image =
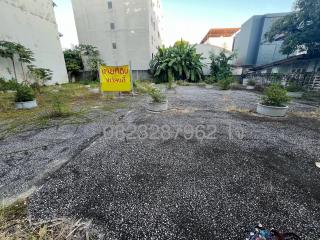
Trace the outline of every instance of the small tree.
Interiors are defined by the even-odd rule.
[[[97,77],[99,74],[98,69],[99,65],[103,64],[103,60],[100,58],[100,54],[96,46],[80,44],[81,45],[77,46],[73,49],[71,49],[64,51],[64,54],[66,65],[68,72],[70,72],[74,73],[84,69],[85,65],[90,71],[94,71],[97,72]]]
[[[15,67],[14,57],[16,53],[17,55],[17,48],[15,43],[6,41],[0,41],[0,57],[5,58],[9,58],[11,60],[13,67],[15,79],[17,80],[16,65]]]
[[[186,46],[189,45],[189,42],[185,40],[181,39],[181,40],[176,41],[174,45],[174,47]]]
[[[297,51],[307,51],[307,54],[314,56],[319,56],[320,54],[320,0],[297,0],[295,4],[295,11],[292,13],[276,21],[271,28],[269,32],[267,32],[265,36],[269,42],[271,42],[279,40],[283,40],[281,51],[283,54],[288,55],[292,54]]]
[[[210,68],[212,77],[217,81],[229,78],[232,74],[232,67],[230,63],[230,61],[234,59],[235,55],[236,54],[233,54],[227,55],[225,51],[223,51],[218,55],[216,55],[212,53],[210,56],[211,62],[211,64]]]
[[[16,45],[17,53],[19,56],[19,60],[21,65],[22,73],[23,71],[24,80],[27,81],[27,78],[24,69],[23,63],[27,64],[31,64],[34,60],[35,61],[34,57],[34,53],[29,49],[20,44],[18,44]]]
[[[38,84],[41,85],[43,85],[45,81],[48,81],[52,79],[53,72],[49,69],[41,68],[37,68],[33,65],[29,65],[28,68],[28,69],[30,73]]]
[[[11,42],[7,41],[0,41],[0,57],[7,58],[9,58],[12,62],[15,78],[17,81],[17,75],[15,63],[14,59],[15,55],[19,56],[19,60],[23,74],[24,79],[26,82],[26,76],[24,70],[23,63],[28,63],[28,64],[32,63],[35,59],[34,58],[34,53],[29,49],[18,43]]]
[[[64,51],[64,55],[67,71],[72,73],[77,72],[81,70],[83,70],[84,66],[83,67],[83,62],[80,53],[81,52],[77,49],[69,49]]]

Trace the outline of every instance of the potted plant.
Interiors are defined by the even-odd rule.
[[[152,102],[149,102],[147,107],[149,111],[158,112],[160,112],[168,110],[168,101],[165,96],[158,88],[151,86],[148,89],[148,93],[151,98],[152,98]]]
[[[15,100],[17,110],[18,109],[31,109],[37,107],[37,103],[34,92],[32,88],[26,85],[20,85],[17,89]]]
[[[247,82],[247,86],[246,89],[249,90],[254,90],[255,89],[256,81],[252,79],[251,79]]]
[[[304,94],[303,89],[303,87],[295,82],[291,81],[292,82],[289,82],[286,88],[288,92],[288,96],[294,98],[302,98],[303,94]]]
[[[290,101],[290,97],[287,94],[287,90],[282,87],[278,84],[272,84],[271,86],[266,89],[263,97],[262,98],[262,103],[259,103],[257,108],[257,112],[260,114],[273,117],[284,117],[286,114],[288,110],[288,105],[284,105]]]

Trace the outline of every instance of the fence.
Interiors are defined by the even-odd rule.
[[[270,73],[261,73],[253,72],[248,74],[247,73],[246,78],[250,80],[255,80],[257,84],[264,85],[266,85],[275,82],[280,82],[283,84],[285,84],[289,82],[294,82],[310,90],[315,90],[320,91],[320,73],[301,72],[299,73],[282,74]]]

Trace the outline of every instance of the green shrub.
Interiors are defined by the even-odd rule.
[[[135,92],[143,94],[148,94],[149,90],[151,86],[150,82],[146,82],[136,81],[134,83]]]
[[[255,86],[256,85],[256,81],[252,79],[250,79],[247,84],[249,86]]]
[[[229,77],[218,81],[218,83],[219,87],[223,90],[229,90],[231,88],[231,84],[234,82],[234,78],[233,77]]]
[[[298,92],[303,91],[303,87],[297,83],[295,82],[291,82],[293,81],[289,82],[287,88],[286,86],[287,91],[292,92]]]
[[[207,84],[204,82],[199,82],[197,85],[200,87],[206,87]]]
[[[204,81],[206,84],[213,84],[217,82],[217,79],[213,76],[207,76]]]
[[[83,80],[79,81],[80,84],[85,85],[89,85],[98,83],[100,81],[98,79],[94,80],[90,80],[86,79],[88,80]]]
[[[17,102],[22,102],[33,101],[35,99],[35,95],[33,89],[30,87],[26,85],[20,85],[17,89],[15,100]]]
[[[7,81],[2,78],[0,78],[0,91],[9,91],[9,90],[13,91],[17,90],[17,89],[20,85],[17,81],[13,79],[8,81]]]
[[[165,101],[166,100],[166,96],[158,89],[159,88],[153,87],[152,86],[148,88],[148,92],[149,96],[153,99],[153,102],[160,103]]]
[[[186,82],[188,81],[179,80],[176,82],[178,86],[192,86],[192,83]]]
[[[283,107],[285,103],[289,102],[290,101],[290,97],[287,94],[287,90],[282,87],[278,84],[273,84],[265,90],[264,95],[262,98],[262,104],[268,106],[270,106]]]
[[[246,88],[241,84],[238,82],[236,81],[234,82],[230,85],[230,88],[233,90],[242,90]]]

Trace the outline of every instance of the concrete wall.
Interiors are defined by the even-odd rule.
[[[208,44],[197,44],[196,46],[196,50],[198,54],[202,54],[203,59],[202,62],[204,64],[203,71],[204,75],[209,76],[210,74],[210,67],[211,63],[210,56],[212,53],[216,55],[220,54],[223,50],[224,51],[228,54],[231,54],[231,51],[226,50],[226,49],[215,46]]]
[[[282,13],[280,14],[270,14],[258,16],[254,16],[242,25],[241,30],[236,36],[235,39],[233,51],[237,53],[237,56],[234,62],[235,65],[240,66],[244,66],[251,65],[256,66],[270,63],[287,58],[280,53],[280,49],[282,42],[278,41],[272,43],[268,43],[265,39],[264,36],[267,31],[269,31],[272,25],[278,18],[286,15],[288,13]]]
[[[232,37],[219,37],[215,38],[211,37],[204,43],[206,44],[210,44],[218,47],[223,48],[229,51],[232,51],[234,39],[234,36],[230,36]]]
[[[53,4],[51,0],[43,0],[39,1],[31,0],[0,0],[0,14],[1,18],[0,31],[0,40],[15,42],[19,43],[30,49],[34,52],[35,61],[33,64],[38,67],[47,68],[53,71],[53,79],[45,84],[65,83],[68,82],[68,78],[58,32],[53,8]],[[9,60],[0,58],[0,76],[9,79],[14,78],[12,63]],[[17,59],[16,60],[18,81],[23,81],[23,75],[21,66]],[[26,72],[26,66],[23,66]]]
[[[96,46],[99,50],[102,58],[107,65],[123,65],[127,64],[131,61],[133,70],[148,70],[150,61],[157,47],[161,45],[161,29],[159,28],[161,19],[161,2],[156,0],[93,0],[89,1],[85,0],[72,0],[73,7],[78,35],[80,44],[88,44]],[[112,8],[108,9],[108,2],[112,2]],[[114,24],[114,30],[110,27]]]

